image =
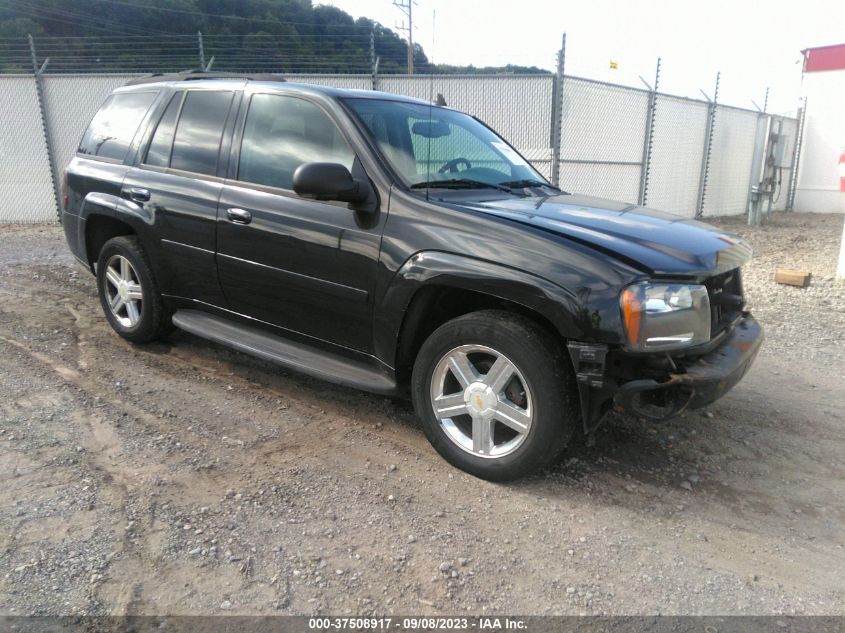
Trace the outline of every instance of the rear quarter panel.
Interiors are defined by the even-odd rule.
[[[88,265],[85,240],[86,219],[93,214],[100,214],[112,217],[116,215],[115,209],[119,199],[122,183],[128,167],[118,162],[88,159],[77,156],[68,164],[66,171],[68,202],[63,212],[63,226],[68,244],[73,254],[84,263]]]

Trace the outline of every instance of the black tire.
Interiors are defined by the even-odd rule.
[[[146,253],[137,236],[120,236],[108,240],[103,246],[98,257],[97,270],[98,292],[102,308],[112,328],[122,337],[135,343],[146,343],[164,338],[172,329],[169,312],[163,302]],[[109,304],[109,288],[106,273],[108,263],[114,256],[122,256],[128,260],[141,287],[142,298],[139,313],[140,317],[135,325],[129,326],[120,322],[120,318],[113,312]]]
[[[577,390],[573,371],[561,343],[543,327],[527,317],[503,311],[485,310],[458,317],[439,327],[423,344],[415,361],[412,378],[412,396],[415,410],[427,437],[439,454],[454,466],[478,477],[493,481],[513,480],[545,468],[559,458],[575,431],[579,417],[577,405]],[[517,386],[523,381],[532,397],[532,421],[521,444],[511,452],[498,457],[480,456],[461,446],[449,436],[435,414],[431,393],[433,376],[441,359],[462,346],[474,346],[491,348],[505,356],[518,370],[522,377]]]

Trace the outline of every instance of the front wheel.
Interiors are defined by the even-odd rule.
[[[562,453],[576,426],[577,417],[574,376],[561,344],[543,328],[528,318],[506,312],[490,310],[469,314],[448,322],[436,330],[424,343],[416,359],[412,380],[414,406],[427,437],[439,454],[455,466],[481,478],[498,481],[514,479],[546,467]]]

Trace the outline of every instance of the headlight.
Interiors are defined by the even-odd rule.
[[[708,342],[710,338],[710,304],[706,288],[701,285],[643,283],[630,286],[623,291],[620,300],[622,314],[627,336],[627,348],[636,351],[663,351],[684,348]]]

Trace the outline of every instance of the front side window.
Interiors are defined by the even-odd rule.
[[[407,102],[376,99],[353,98],[345,100],[367,130],[389,164],[408,187],[433,182],[464,181],[499,185],[521,181],[547,182],[542,176],[502,139],[487,127],[466,114],[448,109]]]
[[[312,162],[326,162],[342,164],[351,170],[355,155],[331,119],[316,105],[300,98],[271,94],[256,94],[252,96],[244,128],[239,157],[238,180],[284,189],[292,189],[293,172],[302,164]]]
[[[158,92],[130,92],[111,95],[96,114],[84,135],[78,151],[83,154],[122,161],[126,158],[129,148],[141,122],[157,96]]]
[[[196,90],[187,93],[175,134],[170,162],[170,168],[206,175],[216,175],[221,140],[233,96],[232,91],[206,91]]]

